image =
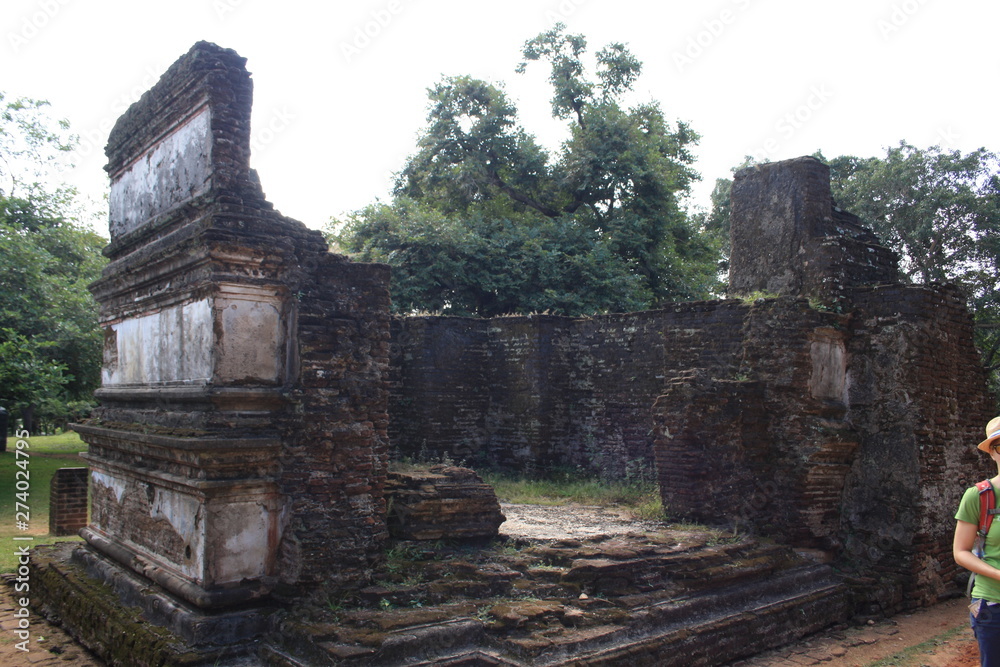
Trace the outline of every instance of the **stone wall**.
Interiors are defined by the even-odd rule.
[[[828,551],[859,571],[886,577],[884,605],[899,607],[926,603],[944,592],[958,573],[949,555],[953,513],[962,490],[988,473],[973,448],[992,409],[972,335],[972,320],[954,287],[898,285],[894,256],[849,214],[836,208],[830,195],[828,168],[810,157],[741,171],[733,187],[732,292],[772,292],[771,297],[682,304],[663,310],[585,318],[538,316],[491,319],[405,318],[394,321],[391,362],[390,437],[394,448],[404,455],[436,454],[527,471],[543,467],[586,467],[618,479],[634,471],[638,462],[655,463],[665,508],[673,515],[762,533],[791,544]]]
[[[93,493],[92,524],[83,532],[90,548],[198,608],[209,609],[298,592],[320,593],[321,584],[335,589],[367,581],[382,556],[386,536],[384,496],[387,450],[388,268],[356,263],[329,253],[321,234],[281,215],[265,199],[255,173],[249,168],[252,83],[243,57],[203,41],[181,58],[119,119],[109,138],[107,170],[111,178],[109,264],[93,288],[105,334],[103,380],[92,420],[75,426],[89,445]]]

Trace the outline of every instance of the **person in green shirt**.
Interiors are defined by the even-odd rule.
[[[974,574],[975,578],[970,609],[970,621],[979,645],[981,667],[1000,667],[1000,519],[993,521],[986,537],[981,557],[974,551],[980,518],[980,494],[976,486],[965,490],[956,515],[956,526],[953,544],[953,555],[956,563]],[[1000,490],[1000,416],[989,421],[986,430],[987,438],[978,445],[978,449],[989,455],[997,465],[998,474],[990,480],[995,490]]]

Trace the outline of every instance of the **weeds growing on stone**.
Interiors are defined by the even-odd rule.
[[[525,477],[492,472],[482,474],[483,479],[494,488],[498,498],[503,502],[520,504],[555,505],[577,504],[588,505],[618,506],[632,513],[636,518],[646,520],[658,520],[664,517],[658,487],[654,481],[635,479],[620,481],[606,481],[579,473],[562,471],[543,477]]]

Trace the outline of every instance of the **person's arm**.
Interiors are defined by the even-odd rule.
[[[978,525],[957,519],[953,545],[953,556],[956,563],[962,567],[979,575],[985,576],[993,579],[1000,580],[1000,569],[995,568],[973,554],[972,550],[978,529]]]

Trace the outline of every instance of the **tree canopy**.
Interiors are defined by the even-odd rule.
[[[553,117],[565,121],[568,137],[556,155],[550,155],[518,124],[517,110],[501,87],[467,76],[447,77],[429,90],[430,107],[425,128],[414,152],[398,176],[391,204],[375,204],[351,216],[336,238],[342,248],[366,260],[384,261],[392,266],[394,307],[401,311],[430,310],[459,315],[490,315],[541,310],[567,314],[643,309],[671,300],[704,298],[715,288],[717,246],[681,208],[680,202],[697,176],[691,167],[698,136],[686,123],[669,124],[655,102],[624,108],[623,100],[641,72],[641,63],[620,43],[596,52],[593,78],[585,65],[586,40],[557,26],[525,43],[519,73],[538,61],[549,65]]]
[[[951,282],[959,284],[973,301],[980,302],[986,295],[995,296],[1000,244],[1000,165],[996,156],[982,148],[964,155],[959,151],[946,151],[936,146],[922,150],[903,142],[888,149],[883,158],[842,156],[829,160],[833,196],[840,206],[862,218],[886,244],[900,255],[902,274],[914,283]]]
[[[102,340],[97,320],[97,308],[86,286],[98,277],[105,262],[100,251],[107,241],[74,218],[76,214],[74,194],[69,188],[50,191],[38,181],[46,176],[54,155],[73,145],[62,123],[55,125],[42,113],[45,103],[22,99],[7,102],[0,112],[0,162],[4,184],[0,186],[0,404],[31,429],[33,421],[61,423],[88,404],[99,383]]]
[[[915,283],[946,282],[957,284],[965,294],[977,324],[977,342],[983,354],[984,366],[993,378],[996,392],[1000,396],[1000,379],[995,376],[1000,367],[1000,160],[997,155],[983,148],[964,154],[934,146],[923,150],[902,142],[887,149],[884,157],[860,158],[853,156],[842,156],[829,160],[834,198],[840,206],[862,218],[888,246],[899,254],[901,271],[905,279]]]

